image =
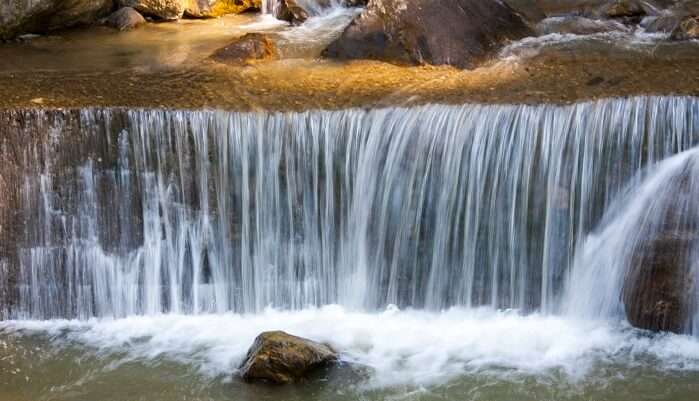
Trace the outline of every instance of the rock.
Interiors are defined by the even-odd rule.
[[[191,18],[213,18],[222,16],[228,14],[238,14],[250,11],[257,11],[261,9],[262,0],[185,0],[186,4],[184,15]]]
[[[636,327],[654,331],[668,331],[683,334],[689,314],[693,309],[695,287],[687,258],[692,245],[697,239],[696,233],[672,231],[662,233],[639,246],[639,250],[635,255],[622,297],[629,323]]]
[[[534,24],[546,18],[546,15],[539,6],[538,2],[535,0],[504,0],[505,3],[527,21]]]
[[[665,15],[661,16],[657,16],[647,17],[642,20],[640,25],[646,32],[651,33],[671,33],[675,31],[679,26],[682,18],[674,15]]]
[[[211,58],[219,62],[232,65],[246,65],[265,60],[275,59],[277,56],[277,51],[275,45],[265,34],[257,33],[249,33],[236,39],[228,45],[214,52]]]
[[[141,14],[134,9],[129,7],[124,7],[111,14],[106,20],[106,24],[121,31],[130,30],[146,23],[146,21]]]
[[[642,16],[646,14],[643,6],[640,0],[616,0],[604,5],[600,11],[604,15],[609,18],[630,18]]]
[[[306,21],[309,17],[309,13],[294,0],[278,0],[274,11],[275,17],[280,20],[286,21],[294,25],[299,25]]]
[[[686,40],[699,39],[699,17],[695,16],[688,16],[681,20],[679,24],[672,33],[671,38],[677,40]]]
[[[113,0],[5,0],[0,3],[0,39],[7,40],[26,33],[45,33],[53,30],[66,28],[82,24],[90,24],[107,15],[113,10]]]
[[[312,371],[337,361],[337,354],[329,346],[306,339],[290,335],[281,331],[262,333],[256,338],[240,368],[240,373],[245,381],[264,381],[279,384],[286,384],[300,382],[307,378]]]
[[[183,1],[179,0],[119,0],[120,6],[133,8],[145,16],[152,17],[159,20],[175,20],[179,19],[183,16],[185,8]]]
[[[531,32],[522,19],[505,4],[497,1],[467,0],[370,0],[367,7],[323,53],[327,57],[339,59],[376,59],[401,64],[420,64],[449,65],[472,68],[485,61],[508,41],[528,36]]]
[[[624,32],[630,30],[625,25],[613,20],[599,20],[576,16],[569,16],[567,17],[551,17],[543,20],[536,26],[535,30],[539,35],[543,35],[556,33],[563,34],[569,34],[586,35],[598,33],[618,31]]]

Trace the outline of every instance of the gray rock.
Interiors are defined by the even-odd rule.
[[[185,4],[184,0],[119,0],[120,6],[133,8],[142,14],[151,17],[161,20],[175,20],[179,19],[183,16],[185,8]]]
[[[66,28],[81,24],[90,24],[107,15],[112,11],[114,4],[112,0],[5,0],[0,3],[0,39],[8,40],[25,33],[43,33],[58,29]]]
[[[106,24],[121,31],[130,30],[146,23],[146,21],[141,14],[134,9],[129,7],[124,7],[111,14],[106,20]]]
[[[599,20],[576,16],[569,16],[567,17],[551,17],[541,21],[536,27],[536,31],[539,35],[554,34],[552,33],[585,35],[598,33],[619,31],[624,32],[629,31],[628,26],[613,20]]]
[[[346,29],[341,36],[324,51],[324,56],[339,59],[376,59],[401,64],[420,64],[449,65],[471,68],[485,61],[508,41],[522,38],[532,33],[519,15],[503,3],[495,1],[469,0],[370,0],[365,10]]]

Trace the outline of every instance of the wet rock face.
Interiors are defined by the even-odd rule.
[[[274,43],[269,39],[267,35],[259,33],[249,33],[236,39],[228,45],[216,51],[211,57],[214,60],[221,63],[232,65],[248,65],[257,62],[275,59],[278,53]]]
[[[306,21],[309,17],[309,13],[294,0],[278,0],[274,13],[276,18],[283,21],[286,21],[294,25],[299,25]]]
[[[129,7],[133,8],[144,15],[161,20],[177,20],[183,16],[185,8],[184,3],[180,0],[119,0],[119,4],[123,7]]]
[[[237,14],[250,11],[255,11],[260,9],[262,0],[183,0],[185,4],[184,16],[192,18],[213,18],[228,14]]]
[[[281,331],[260,333],[251,347],[240,369],[243,379],[249,382],[260,381],[278,384],[289,384],[303,381],[315,370],[323,367],[337,360],[337,355],[329,346],[306,339],[294,336]]]
[[[25,33],[44,33],[52,30],[70,27],[75,25],[92,23],[98,19],[107,15],[113,10],[113,0],[5,0],[0,3],[0,39],[8,40]]]
[[[693,244],[697,237],[696,233],[668,231],[641,245],[641,250],[635,259],[622,297],[628,320],[633,326],[654,331],[668,331],[678,333],[685,332],[687,321],[694,308],[694,294],[696,285],[693,281],[689,264],[687,260]]]
[[[130,30],[146,23],[146,21],[141,14],[134,9],[129,7],[123,7],[112,14],[107,18],[106,23],[107,25],[112,27],[121,31]]]
[[[486,60],[508,41],[528,36],[531,32],[520,16],[505,4],[497,1],[467,0],[370,0],[364,12],[354,20],[338,39],[323,52],[326,57],[341,59],[376,59],[401,64],[418,64],[451,65],[459,67],[472,68]]]
[[[584,35],[607,32],[624,32],[629,30],[625,25],[613,20],[599,20],[576,16],[568,16],[566,17],[553,17],[542,20],[535,28],[537,34],[542,35],[557,33],[562,34],[571,34]]]

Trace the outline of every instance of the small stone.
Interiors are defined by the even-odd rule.
[[[121,31],[130,30],[136,28],[141,25],[146,23],[146,21],[141,14],[131,7],[124,7],[111,14],[106,20],[106,24]]]
[[[232,65],[247,65],[261,61],[275,59],[277,56],[277,50],[274,44],[265,34],[257,33],[249,33],[236,39],[228,45],[214,52],[211,58],[219,62]]]

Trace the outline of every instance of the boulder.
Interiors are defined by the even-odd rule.
[[[600,20],[577,16],[569,16],[565,17],[552,17],[542,20],[535,28],[537,34],[542,35],[557,33],[562,34],[569,34],[586,35],[598,33],[618,31],[624,32],[630,30],[627,26],[614,20]]]
[[[184,15],[185,5],[182,0],[119,0],[120,6],[133,8],[142,14],[159,20],[175,20],[179,19]]]
[[[123,7],[110,15],[105,21],[106,25],[110,26],[121,31],[130,30],[146,23],[146,21],[141,14],[134,9],[129,7]]]
[[[214,60],[221,63],[232,65],[246,65],[253,64],[260,61],[275,59],[277,56],[277,50],[273,42],[269,39],[267,35],[259,33],[249,33],[236,39],[226,46],[216,51],[211,57]]]
[[[472,68],[487,60],[507,42],[528,36],[532,33],[520,16],[504,3],[497,1],[469,0],[370,0],[366,8],[323,53],[326,57],[340,59],[375,59],[400,64],[420,64],[451,65],[459,67]]]
[[[675,31],[679,26],[682,20],[682,18],[675,15],[664,15],[662,16],[657,16],[647,17],[643,19],[640,25],[646,32],[651,33],[671,33]]]
[[[641,0],[614,0],[602,6],[599,13],[609,18],[631,18],[644,16],[646,13]]]
[[[250,11],[257,11],[261,9],[262,0],[185,0],[185,5],[184,16],[191,18],[213,18],[222,16],[228,14],[238,14]]]
[[[309,12],[299,5],[296,0],[278,0],[274,11],[275,17],[280,20],[286,21],[294,25],[299,25],[306,21],[309,17]]]
[[[7,0],[0,2],[0,39],[7,40],[26,33],[45,33],[53,30],[66,28],[82,24],[90,24],[107,15],[113,11],[113,0]]]
[[[695,16],[688,16],[681,20],[679,24],[674,30],[671,35],[672,39],[679,40],[686,40],[699,39],[699,17]]]
[[[248,352],[245,360],[240,368],[240,373],[245,381],[261,381],[279,384],[286,384],[304,381],[313,371],[337,361],[337,355],[333,349],[326,345],[291,335],[281,331],[261,333],[255,340]]]
[[[690,314],[694,307],[696,286],[688,259],[691,249],[698,237],[696,233],[687,231],[667,230],[640,244],[633,260],[622,298],[629,323],[636,327],[654,331],[668,331],[678,333],[683,333]]]

